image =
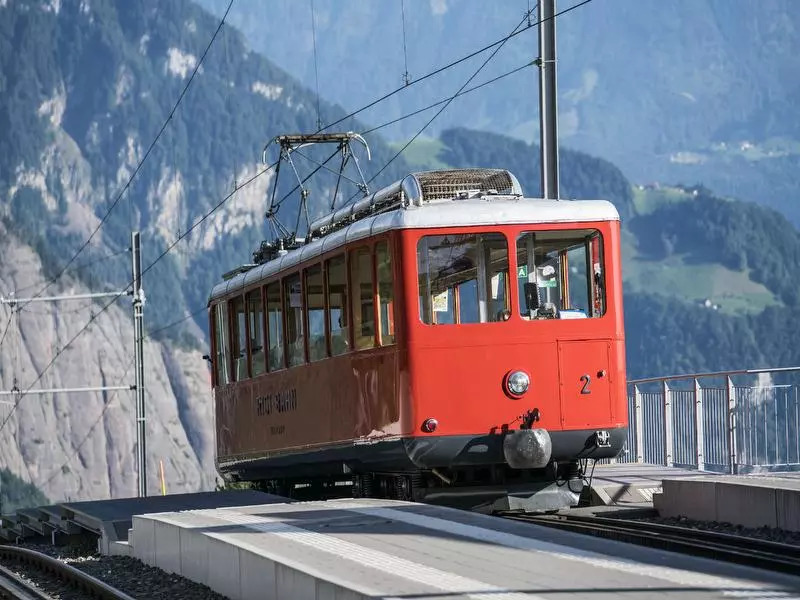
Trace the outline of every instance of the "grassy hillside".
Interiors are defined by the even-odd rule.
[[[767,307],[784,305],[779,298],[762,283],[755,280],[750,269],[733,269],[715,260],[688,252],[672,254],[655,258],[640,250],[638,237],[627,227],[623,236],[624,281],[627,290],[671,298],[697,305],[717,310],[724,314],[757,314]],[[667,207],[680,211],[680,204],[687,205],[696,200],[699,194],[698,190],[681,186],[636,186],[633,192],[634,205],[637,217],[658,214]]]

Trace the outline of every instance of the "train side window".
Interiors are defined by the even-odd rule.
[[[302,288],[299,273],[284,278],[284,305],[286,330],[285,328],[287,363],[289,367],[305,364],[305,351],[304,347],[305,341],[303,323]]]
[[[328,286],[327,290],[328,296],[328,312],[327,316],[330,335],[331,354],[335,356],[347,352],[349,343],[348,334],[348,297],[346,263],[344,255],[339,255],[327,261]]]
[[[249,324],[250,345],[252,374],[254,377],[265,372],[266,368],[264,345],[264,313],[260,288],[249,292],[246,296],[246,300]]]
[[[216,376],[217,385],[224,385],[230,383],[229,362],[230,356],[228,342],[228,314],[226,302],[222,302],[214,306],[214,321],[216,352],[215,360]]]
[[[231,301],[232,319],[232,327],[231,345],[233,352],[233,379],[238,382],[249,378],[247,363],[247,336],[244,298],[240,296]]]
[[[372,260],[372,254],[369,248],[363,247],[355,250],[350,253],[351,288],[353,296],[353,313],[352,317],[354,340],[355,350],[374,347],[375,324],[374,319],[374,298]]]
[[[505,321],[509,318],[508,269],[508,248],[505,236],[499,233],[455,234],[427,236],[420,239],[417,250],[419,289],[420,319],[427,324],[460,324]]]
[[[268,360],[268,366],[270,371],[278,370],[284,367],[283,324],[283,313],[281,299],[281,291],[280,284],[277,282],[267,286],[266,290],[267,304],[268,341],[269,345]]]
[[[324,359],[327,355],[325,332],[325,315],[324,298],[323,277],[321,264],[305,270],[305,286],[308,327],[309,361]]]
[[[388,242],[383,241],[376,244],[376,261],[377,283],[379,303],[379,319],[382,345],[389,345],[395,343],[394,318],[393,310],[394,302],[393,279],[391,256]]]
[[[596,318],[605,314],[605,286],[603,266],[603,249],[602,238],[596,229],[525,232],[517,238],[517,281],[521,316],[525,319],[553,319]]]

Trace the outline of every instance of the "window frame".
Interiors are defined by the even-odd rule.
[[[349,278],[350,280],[348,254],[346,248],[342,248],[341,251],[324,258],[325,301],[326,311],[325,320],[328,357],[333,357],[342,356],[352,351],[352,341],[351,336],[352,328],[350,303],[351,305]],[[334,331],[331,321],[331,304],[330,299],[331,291],[330,262],[340,260],[344,271],[344,277],[345,299],[344,307],[339,307],[340,315],[344,314],[347,320],[345,340],[346,346],[344,352],[334,353],[334,349],[332,333]],[[340,326],[336,331],[342,331]]]
[[[232,354],[230,350],[226,351],[226,344],[222,347],[220,360],[220,350],[218,340],[221,335],[226,343],[228,340],[228,332],[226,327],[221,333],[218,326],[221,318],[218,313],[224,308],[226,310],[225,321],[228,321],[228,315],[227,308],[228,302],[226,298],[218,301],[211,306],[210,315],[211,348],[212,384],[214,388],[233,383],[230,370],[229,359]],[[220,369],[223,365],[227,380],[223,382],[220,378]]]
[[[265,286],[260,285],[257,287],[246,289],[243,294],[245,305],[245,311],[247,326],[248,366],[249,378],[258,377],[268,372],[268,363],[267,350],[268,346],[266,317]],[[260,374],[255,374],[253,359],[253,355],[252,340],[254,332],[250,330],[251,322],[251,315],[249,297],[256,292],[259,298],[262,317],[262,325],[261,329],[262,341],[262,349],[264,365],[264,369]]]
[[[320,361],[330,357],[329,350],[329,342],[326,329],[327,319],[327,289],[325,285],[325,274],[324,261],[319,261],[310,264],[303,268],[302,273],[303,303],[303,310],[305,345],[306,351],[306,364]],[[309,273],[318,269],[321,280],[323,303],[323,324],[324,348],[323,355],[319,357],[312,359],[311,328],[311,318],[308,296],[309,291],[308,284]]]
[[[415,278],[413,282],[416,297],[415,304],[418,323],[426,327],[437,327],[442,325],[463,326],[469,326],[495,324],[509,322],[514,315],[513,287],[511,283],[512,264],[516,268],[516,261],[512,257],[509,228],[494,226],[478,229],[472,228],[425,231],[413,240],[413,250]],[[419,246],[421,242],[427,238],[436,237],[445,237],[449,235],[458,236],[476,236],[496,235],[502,237],[505,245],[507,273],[504,279],[504,306],[503,311],[507,317],[500,319],[488,319],[489,311],[485,322],[480,320],[480,307],[479,309],[479,321],[461,322],[461,311],[460,284],[454,287],[452,301],[453,323],[437,323],[432,301],[430,303],[430,322],[426,322],[424,318],[424,306],[420,306],[420,299],[421,295],[420,282]],[[479,288],[476,292],[480,296]],[[476,271],[476,284],[478,280]]]
[[[403,302],[402,294],[403,286],[398,284],[398,274],[402,253],[390,231],[376,237],[343,244],[296,265],[289,272],[272,274],[253,286],[219,300],[210,310],[211,328],[215,328],[217,306],[225,303],[227,324],[226,339],[229,351],[226,357],[229,383],[246,380],[234,379],[236,362],[233,356],[233,335],[235,331],[235,303],[240,300],[244,306],[245,339],[247,362],[247,379],[356,352],[396,345],[398,338],[398,308]],[[360,288],[358,296],[358,308],[355,303],[353,281],[354,274],[353,261],[358,261],[364,251],[369,259],[370,292],[372,327],[372,335],[362,337],[362,341],[370,339],[370,344],[356,349],[355,310],[363,307]],[[344,287],[346,299],[343,313],[347,318],[346,349],[337,355],[333,351],[330,287],[331,283],[331,261],[341,260],[344,268]],[[322,279],[323,304],[324,354],[311,361],[311,338],[307,280],[311,271],[318,268]],[[389,319],[394,325],[394,340],[385,342],[380,309],[381,298],[378,279],[378,248],[384,244],[390,267],[391,298]],[[297,307],[290,307],[289,282],[298,279],[300,284],[301,314],[299,325],[302,329],[302,360],[290,365],[288,330],[289,308],[295,311]],[[251,336],[251,313],[247,297],[257,292],[260,296],[263,315],[262,331],[264,351],[264,372],[254,376]],[[271,329],[269,289],[277,285],[278,298],[281,314],[277,324],[280,328],[280,346],[282,353],[280,365],[273,368],[270,353],[274,341]],[[212,380],[216,386],[220,384],[215,363]],[[216,340],[212,338],[212,351],[215,358],[217,353]]]
[[[266,335],[265,340],[267,356],[266,360],[267,368],[267,372],[271,373],[283,370],[287,368],[284,344],[285,334],[284,330],[283,299],[283,287],[280,279],[271,279],[261,284],[264,301]],[[270,327],[270,314],[269,295],[268,291],[271,286],[278,286],[278,304],[280,308],[280,314],[277,323],[280,329],[280,343],[281,355],[278,367],[272,367],[271,363],[270,354],[273,342]]]
[[[250,342],[248,332],[246,296],[244,291],[227,299],[228,319],[228,342],[230,350],[230,356],[229,365],[231,370],[229,377],[231,383],[243,381],[251,378],[250,373],[250,367],[249,352]],[[245,329],[244,327],[245,343],[244,348],[239,348],[240,344],[238,339],[234,340],[234,336],[240,334],[237,319],[237,314],[235,308],[236,301],[241,301],[243,310]],[[238,376],[236,367],[238,358],[234,356],[233,349],[243,350],[244,354],[246,370],[245,376],[241,378]]]
[[[348,278],[347,284],[350,297],[349,315],[350,319],[349,333],[350,339],[350,352],[356,352],[379,348],[377,332],[378,327],[377,322],[378,317],[376,303],[377,298],[376,279],[376,264],[374,248],[376,240],[369,240],[347,249],[346,256],[347,256]],[[366,249],[370,260],[370,266],[369,270],[371,281],[372,319],[373,329],[371,346],[356,347],[356,321],[355,316],[356,304],[354,294],[352,259],[358,259],[358,252]],[[358,300],[358,309],[362,307],[362,299],[359,281]],[[371,336],[359,336],[363,339],[367,339]],[[358,323],[363,323],[361,318]]]
[[[286,274],[280,278],[280,282],[282,294],[283,321],[284,325],[283,337],[284,351],[284,363],[287,368],[297,367],[308,363],[308,348],[305,321],[305,283],[303,273],[305,269],[299,269]],[[300,326],[302,330],[299,337],[302,338],[303,346],[300,355],[301,360],[297,364],[292,364],[290,360],[289,345],[289,337],[287,334],[289,330],[289,319],[291,298],[287,291],[287,287],[290,281],[296,277],[300,284]],[[296,344],[296,340],[292,344]]]
[[[513,232],[514,240],[515,286],[511,295],[514,306],[512,310],[513,318],[526,322],[546,321],[551,319],[530,319],[522,315],[523,303],[520,298],[519,289],[519,282],[515,275],[521,265],[518,261],[518,249],[517,245],[520,239],[527,234],[534,234],[534,245],[537,234],[546,233],[563,233],[587,231],[591,232],[585,236],[584,242],[574,248],[583,247],[585,254],[585,261],[587,292],[590,314],[585,318],[592,321],[603,319],[608,315],[609,310],[608,266],[606,260],[607,250],[606,239],[602,228],[596,223],[569,223],[574,227],[566,227],[559,223],[556,227],[539,228],[528,226],[516,227]],[[595,239],[599,240],[598,255],[598,261],[602,275],[602,312],[594,317],[594,293],[596,286],[594,279],[594,265],[592,261],[591,242]],[[558,278],[564,279],[565,268],[559,260]],[[569,294],[570,287],[567,274],[566,283],[563,288],[559,288],[559,293],[563,292]]]
[[[374,241],[373,250],[374,290],[375,297],[376,319],[376,347],[382,347],[395,345],[397,341],[396,316],[395,312],[398,296],[396,286],[395,260],[396,254],[394,250],[391,238],[387,237],[382,237]],[[389,264],[391,295],[391,300],[388,304],[387,309],[387,318],[392,326],[392,341],[384,344],[384,335],[381,311],[381,302],[380,285],[378,269],[378,247],[385,244]]]

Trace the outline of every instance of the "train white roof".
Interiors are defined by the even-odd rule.
[[[487,227],[504,225],[570,223],[619,220],[619,214],[613,204],[604,200],[551,200],[524,198],[517,196],[498,196],[491,195],[474,198],[431,201],[422,206],[411,205],[361,219],[341,229],[296,249],[291,250],[285,255],[255,267],[215,286],[210,297],[211,301],[248,287],[254,283],[352,242],[392,230],[452,227]]]

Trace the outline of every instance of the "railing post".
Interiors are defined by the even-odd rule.
[[[634,401],[635,421],[634,430],[636,449],[636,463],[644,463],[644,423],[643,412],[642,395],[640,390],[638,384],[634,384]]]
[[[664,465],[670,467],[674,466],[673,453],[673,423],[672,412],[671,391],[666,379],[662,382],[664,402],[664,419],[663,426],[664,454],[665,458]]]
[[[703,390],[699,383],[699,379],[694,378],[694,413],[695,429],[696,451],[696,459],[697,469],[701,471],[705,470],[704,445],[704,420],[703,397]]]
[[[735,416],[736,402],[734,385],[731,377],[727,376],[726,394],[728,403],[727,414],[727,429],[729,456],[729,463],[728,465],[730,474],[738,474],[736,432],[736,423]]]

